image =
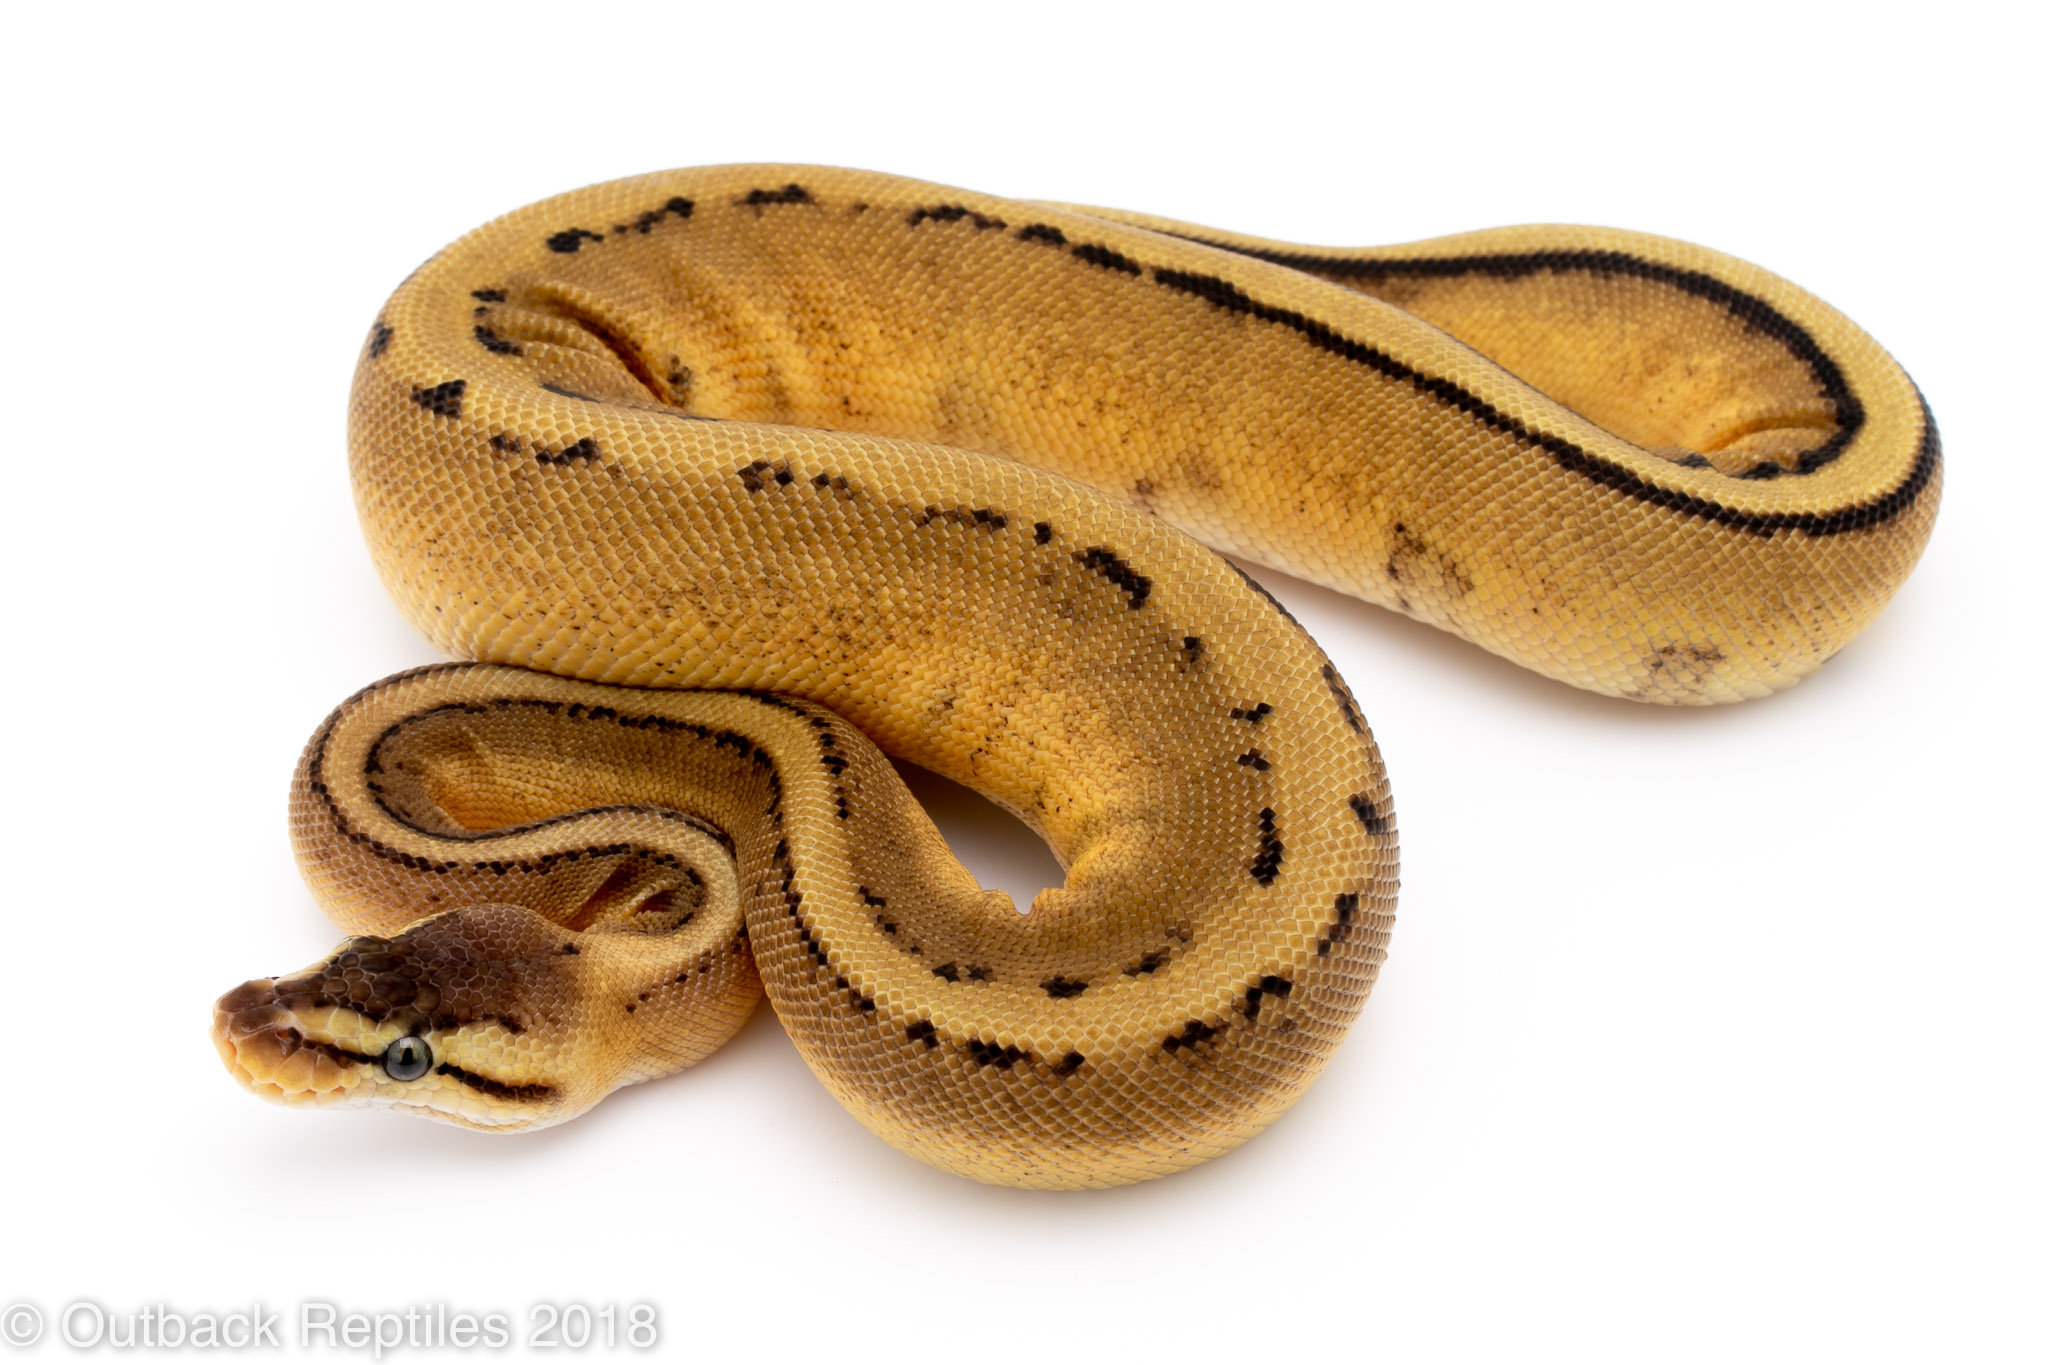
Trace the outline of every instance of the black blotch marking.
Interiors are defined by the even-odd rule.
[[[1371,799],[1366,794],[1356,794],[1349,799],[1351,807],[1363,825],[1367,833],[1375,836],[1387,834],[1391,828],[1391,822],[1378,811]]]
[[[1403,563],[1412,571],[1421,564],[1433,568],[1446,587],[1461,597],[1470,593],[1473,586],[1471,579],[1445,554],[1433,548],[1418,534],[1412,531],[1402,522],[1397,521],[1393,528],[1393,545],[1385,570],[1387,577],[1394,582],[1403,582]],[[1403,611],[1409,609],[1407,598],[1397,592],[1397,598]]]
[[[1716,646],[1662,645],[1641,660],[1647,671],[1653,675],[1661,674],[1683,689],[1697,690],[1725,657]]]
[[[1276,878],[1281,865],[1284,846],[1276,831],[1276,816],[1274,810],[1269,807],[1261,810],[1259,818],[1259,852],[1249,867],[1251,877],[1262,886],[1271,884]]]
[[[800,907],[801,894],[792,890],[787,892],[789,903],[787,914],[797,922],[797,935],[800,946],[811,956],[817,969],[823,970],[829,967],[828,957],[822,945],[813,935],[809,926],[801,917]],[[785,886],[789,876],[785,870]]]
[[[1266,716],[1271,713],[1273,708],[1267,703],[1261,702],[1249,708],[1233,708],[1229,715],[1232,719],[1244,721],[1255,726],[1261,723]]]
[[[1264,772],[1270,769],[1272,765],[1270,761],[1263,756],[1260,750],[1255,748],[1239,756],[1236,761],[1239,765],[1251,767],[1257,771]]]
[[[471,297],[485,303],[505,302],[507,296],[503,291],[493,288],[471,290]]]
[[[440,416],[454,418],[461,417],[463,396],[466,390],[466,380],[456,379],[426,388],[415,388],[412,392],[413,401],[423,408]]]
[[[1053,1075],[1064,1078],[1073,1074],[1085,1063],[1085,1057],[1079,1051],[1069,1051],[1051,1069]]]
[[[535,458],[541,465],[568,465],[585,462],[599,462],[601,458],[599,448],[592,438],[584,437],[559,452],[552,453],[536,449]],[[609,708],[595,708],[591,714],[595,715],[597,710],[605,710]]]
[[[886,898],[873,895],[865,885],[858,888],[858,893],[865,904],[875,907],[885,907],[888,903]]]
[[[1328,957],[1331,946],[1347,941],[1353,929],[1359,898],[1356,893],[1340,893],[1335,899],[1335,921],[1317,942],[1317,957]]]
[[[474,339],[488,351],[494,354],[518,356],[524,353],[516,343],[499,336],[489,327],[479,324],[473,328]]]
[[[935,1049],[938,1045],[935,1027],[930,1020],[919,1020],[907,1026],[906,1033],[907,1040],[911,1042],[923,1042],[927,1049]]]
[[[648,235],[663,218],[672,213],[685,220],[692,215],[695,206],[693,201],[679,196],[668,200],[662,207],[642,212],[629,224],[615,225],[614,234],[622,235],[629,230],[636,231],[641,235]]]
[[[1095,266],[1137,278],[1143,274],[1142,266],[1110,248],[1095,244],[1082,244],[1071,247],[1071,254],[1077,258]]]
[[[1079,996],[1088,989],[1089,982],[1069,979],[1062,976],[1056,976],[1040,984],[1047,995],[1055,999],[1066,999]]]
[[[1345,721],[1354,732],[1363,732],[1363,726],[1354,700],[1347,687],[1332,665],[1324,663],[1321,670],[1324,681],[1339,705]]]
[[[495,450],[507,453],[518,453],[524,448],[522,440],[518,437],[503,433],[492,435],[489,441],[490,446]]]
[[[735,205],[754,208],[757,213],[766,206],[810,203],[814,202],[808,191],[798,184],[791,182],[779,189],[754,188],[745,196],[734,201]]]
[[[958,964],[950,962],[939,967],[932,969],[932,975],[956,984],[961,978]]]
[[[1183,637],[1180,651],[1184,668],[1191,670],[1198,666],[1203,655],[1203,643],[1199,637],[1190,635]]]
[[[1034,535],[1035,543],[1041,545],[1047,544],[1053,537],[1053,529],[1048,522],[1041,521],[1034,523]]]
[[[749,492],[761,492],[770,481],[782,485],[788,485],[794,482],[794,476],[785,463],[756,460],[736,472]]]
[[[1709,469],[1713,467],[1710,460],[1703,455],[1695,453],[1686,455],[1674,463],[1681,467],[1695,469]]]
[[[1199,1020],[1189,1020],[1180,1034],[1167,1036],[1162,1043],[1163,1050],[1172,1053],[1184,1048],[1192,1049],[1199,1044],[1211,1040],[1227,1030],[1228,1024],[1211,1026]]]
[[[1168,953],[1161,951],[1152,951],[1147,953],[1136,963],[1123,969],[1123,975],[1130,977],[1152,974],[1168,962]]]
[[[573,227],[551,235],[546,240],[546,245],[551,251],[561,254],[572,254],[578,251],[585,241],[600,242],[604,240],[602,234],[590,231],[579,227]]]
[[[1025,1059],[1029,1056],[1028,1052],[1013,1045],[1001,1046],[978,1039],[969,1039],[967,1045],[970,1057],[977,1066],[988,1067],[1006,1071],[1014,1067],[1017,1062]]]
[[[1008,226],[1003,220],[986,216],[960,205],[942,205],[933,207],[921,207],[908,214],[907,222],[909,227],[915,228],[925,221],[948,223],[971,220],[977,230],[999,230]]]
[[[549,381],[543,381],[539,386],[544,390],[562,396],[588,402],[597,402],[602,401],[594,397],[562,386]]]
[[[380,319],[374,326],[367,352],[368,358],[375,359],[384,354],[394,334],[393,329]]]
[[[566,943],[562,945],[561,952],[562,955],[579,955],[579,949],[572,943]]]
[[[1284,999],[1291,993],[1293,982],[1275,975],[1265,975],[1258,984],[1248,987],[1244,999],[1243,1012],[1247,1020],[1256,1020],[1260,1015],[1263,999],[1267,996]]]
[[[1059,228],[1045,224],[1039,223],[1025,226],[1017,232],[1018,240],[1039,242],[1055,246],[1063,246],[1067,244],[1067,238]]]
[[[993,972],[991,968],[981,965],[969,965],[964,969],[967,979],[978,982],[986,982],[994,980]]]
[[[1149,579],[1133,570],[1130,565],[1106,547],[1093,546],[1074,554],[1073,558],[1085,568],[1100,574],[1128,595],[1128,606],[1132,611],[1141,608],[1149,594],[1151,583]]]
[[[1654,671],[1673,664],[1684,663],[1703,672],[1724,659],[1723,653],[1715,646],[1664,645],[1659,647],[1652,655],[1647,656],[1647,667]]]
[[[944,522],[971,527],[977,526],[990,531],[1001,530],[1007,526],[1007,516],[987,508],[939,508],[935,506],[926,506],[915,523],[920,526],[928,526],[935,522]]]

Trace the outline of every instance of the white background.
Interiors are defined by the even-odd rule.
[[[7,21],[4,402],[7,605],[1,1304],[295,1308],[657,1303],[670,1351],[704,1359],[1292,1361],[2041,1360],[2044,1332],[2044,901],[2041,886],[2043,391],[2039,27],[2017,7],[1760,6],[1342,5],[753,5],[17,9]],[[1118,205],[1312,243],[1390,242],[1520,220],[1611,223],[1698,240],[1769,265],[1837,305],[1889,345],[1925,389],[1947,439],[1948,481],[1932,548],[1885,616],[1811,682],[1768,702],[1679,714],[1576,694],[1407,620],[1262,572],[1339,663],[1385,748],[1399,803],[1406,888],[1381,987],[1319,1085],[1267,1135],[1211,1166],[1144,1187],[1076,1197],[982,1188],[932,1171],[874,1140],[815,1084],[767,1012],[711,1062],[541,1135],[498,1140],[390,1116],[279,1111],[232,1086],[204,1037],[211,998],[247,977],[313,961],[336,937],[296,880],[283,832],[284,780],[311,726],[355,686],[433,656],[388,606],[358,540],[344,474],[342,404],[363,332],[390,288],[430,251],[499,212],[577,185],[664,166],[760,159],[861,165],[1001,193]],[[1056,870],[1020,825],[924,786],[972,867],[1025,900]]]

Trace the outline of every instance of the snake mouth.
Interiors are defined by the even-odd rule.
[[[377,1058],[308,1037],[291,1011],[278,1001],[274,978],[252,980],[219,998],[212,1011],[211,1038],[232,1077],[247,1090],[269,1101],[292,1106],[330,1105],[347,1101],[362,1081],[362,1067],[375,1064]]]

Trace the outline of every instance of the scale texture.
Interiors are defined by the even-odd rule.
[[[247,982],[215,1007],[215,1044],[245,1085],[286,1103],[380,1103],[496,1131],[559,1122],[621,1085],[681,1070],[722,1043],[765,993],[812,1070],[876,1133],[940,1167],[1001,1184],[1098,1187],[1166,1174],[1230,1149],[1272,1122],[1325,1064],[1370,991],[1391,927],[1399,867],[1387,775],[1345,683],[1285,610],[1198,540],[1412,614],[1565,682],[1639,700],[1695,704],[1764,695],[1811,673],[1881,609],[1925,546],[1939,494],[1939,440],[1912,382],[1870,339],[1820,302],[1757,268],[1689,245],[1608,230],[1524,227],[1380,250],[1315,251],[1134,215],[1008,201],[873,174],[805,167],[723,167],[620,180],[531,206],[464,237],[401,285],[365,341],[349,423],[356,500],[380,574],[411,621],[463,663],[397,676],[347,701],[310,742],[293,789],[294,844],[316,894],[355,937],[305,973]],[[958,779],[1016,813],[1050,842],[1068,877],[1022,916],[953,861],[881,750]]]

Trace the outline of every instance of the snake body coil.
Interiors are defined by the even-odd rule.
[[[867,173],[736,166],[621,180],[534,205],[474,232],[415,271],[376,321],[358,368],[349,434],[358,506],[380,573],[410,619],[463,664],[400,675],[346,702],[311,741],[294,787],[294,843],[316,894],[359,937],[299,975],[248,982],[216,1006],[215,1041],[241,1081],[282,1101],[383,1103],[497,1130],[558,1122],[620,1085],[681,1069],[722,1043],[765,992],[812,1070],[872,1129],[930,1162],[983,1180],[1041,1186],[1106,1185],[1168,1173],[1229,1149],[1266,1125],[1314,1078],[1369,993],[1393,917],[1398,859],[1386,773],[1344,682],[1282,608],[1189,536],[1426,619],[1551,676],[1616,695],[1683,704],[1758,696],[1804,677],[1875,616],[1924,546],[1938,498],[1939,443],[1912,383],[1868,338],[1823,304],[1756,268],[1677,242],[1591,229],[1511,229],[1385,250],[1317,252],[1152,219],[1007,201]],[[955,863],[874,744],[984,792],[1047,837],[1068,876],[1021,917]]]

